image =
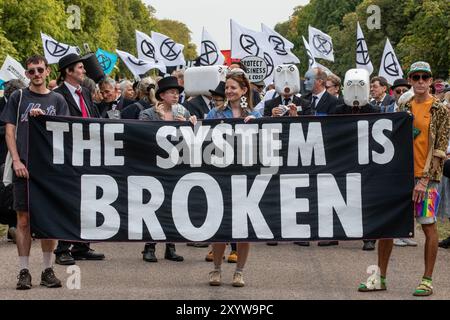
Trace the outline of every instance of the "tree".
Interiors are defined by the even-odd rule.
[[[301,38],[303,34],[306,39],[308,24],[316,27],[329,34],[333,39],[335,54],[335,62],[322,62],[338,75],[343,76],[348,69],[355,67],[356,51],[356,25],[359,21],[365,35],[374,69],[374,74],[378,74],[379,65],[387,38],[389,38],[405,73],[413,61],[424,60],[430,62],[435,74],[441,77],[449,77],[450,53],[449,47],[450,39],[449,22],[450,2],[446,0],[405,0],[401,2],[390,0],[361,0],[345,1],[323,0],[312,0],[308,5],[296,8],[290,20],[277,25],[276,29],[294,43],[296,47],[294,51],[302,61],[301,70],[307,69],[307,58]],[[381,22],[380,29],[369,30],[366,22],[370,14],[366,11],[370,5],[377,5],[381,12]]]
[[[157,31],[170,37],[176,42],[185,45],[184,51],[184,55],[187,60],[194,60],[197,56],[196,45],[191,43],[191,32],[187,26],[183,23],[178,21],[163,19],[164,20],[159,20],[156,27],[156,31]]]
[[[73,41],[72,35],[66,27],[66,16],[63,2],[55,0],[3,0],[1,3],[2,7],[3,17],[9,17],[0,21],[0,28],[3,29],[5,36],[13,45],[17,53],[18,58],[22,60],[31,55],[38,53],[43,53],[40,32],[47,33],[59,41],[64,42],[68,42]]]

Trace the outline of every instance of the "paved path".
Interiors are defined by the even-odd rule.
[[[234,288],[230,286],[234,265],[225,263],[222,270],[224,283],[221,287],[209,287],[207,281],[207,276],[213,265],[204,261],[207,249],[188,247],[184,244],[177,245],[177,252],[185,256],[185,261],[180,264],[162,259],[164,245],[157,245],[157,256],[161,258],[157,264],[146,263],[141,258],[142,244],[106,243],[93,245],[93,248],[106,254],[107,260],[98,262],[78,262],[81,272],[81,290],[40,288],[39,283],[42,257],[38,241],[34,242],[32,250],[31,267],[34,286],[32,290],[21,292],[15,290],[17,270],[17,257],[15,245],[0,239],[0,299],[172,299],[189,300],[193,299],[222,300],[257,299],[261,300],[282,299],[414,299],[412,292],[423,273],[423,235],[418,231],[419,248],[394,248],[388,279],[388,291],[384,293],[361,294],[356,291],[357,284],[368,276],[365,269],[376,262],[376,252],[365,252],[361,251],[362,241],[342,243],[337,247],[317,247],[316,243],[309,247],[300,247],[287,242],[273,248],[260,243],[252,246],[245,272],[245,280],[247,284],[244,288]],[[439,249],[434,278],[435,293],[431,299],[450,299],[450,250]],[[65,267],[55,266],[56,273],[65,283],[69,276]]]

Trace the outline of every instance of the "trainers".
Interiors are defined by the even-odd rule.
[[[212,286],[220,286],[221,284],[221,273],[222,272],[215,270],[209,273],[209,285]]]
[[[242,272],[235,272],[233,276],[233,280],[232,285],[234,287],[244,287],[245,285],[245,283],[243,279],[243,275]]]
[[[402,239],[394,239],[393,244],[396,246],[402,247],[406,247],[407,245],[407,243]]]
[[[17,277],[19,280],[16,287],[17,290],[27,290],[31,289],[32,285],[31,282],[32,279],[31,274],[30,274],[28,269],[22,269]]]
[[[8,230],[8,239],[12,241],[15,245],[16,241],[16,231],[17,231],[15,227],[10,227]]]
[[[418,246],[418,243],[415,241],[411,239],[407,238],[403,239],[401,239],[403,242],[407,244],[407,246],[416,247]]]
[[[439,247],[446,249],[450,248],[450,237],[447,238],[439,242]]]
[[[376,249],[375,243],[377,242],[373,240],[370,241],[364,241],[364,244],[362,250],[365,251],[372,251]]]
[[[229,262],[227,263],[237,263],[238,258],[237,253],[236,251],[231,251],[229,256],[228,257],[227,261]]]
[[[43,286],[50,288],[57,288],[62,287],[61,281],[56,277],[54,272],[52,268],[48,268],[42,272],[41,277],[41,281],[40,285]]]

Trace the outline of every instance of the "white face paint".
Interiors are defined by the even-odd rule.
[[[343,93],[345,104],[349,106],[357,106],[361,107],[369,103],[370,91],[370,78],[368,71],[364,69],[351,69],[347,71],[345,76]]]
[[[283,96],[283,95],[287,96],[291,96],[300,92],[300,82],[299,71],[295,65],[280,65],[275,69],[274,81],[277,93]]]

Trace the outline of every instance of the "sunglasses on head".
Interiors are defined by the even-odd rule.
[[[27,73],[33,76],[34,75],[37,73],[39,74],[43,74],[45,72],[45,68],[39,67],[40,68],[29,69],[28,68]]]
[[[398,95],[406,93],[406,92],[410,90],[408,89],[398,89],[394,91],[398,94]]]
[[[424,81],[426,81],[430,79],[431,77],[432,76],[428,74],[424,74],[420,75],[417,74],[413,75],[412,74],[411,79],[414,81],[419,81],[421,79]]]

